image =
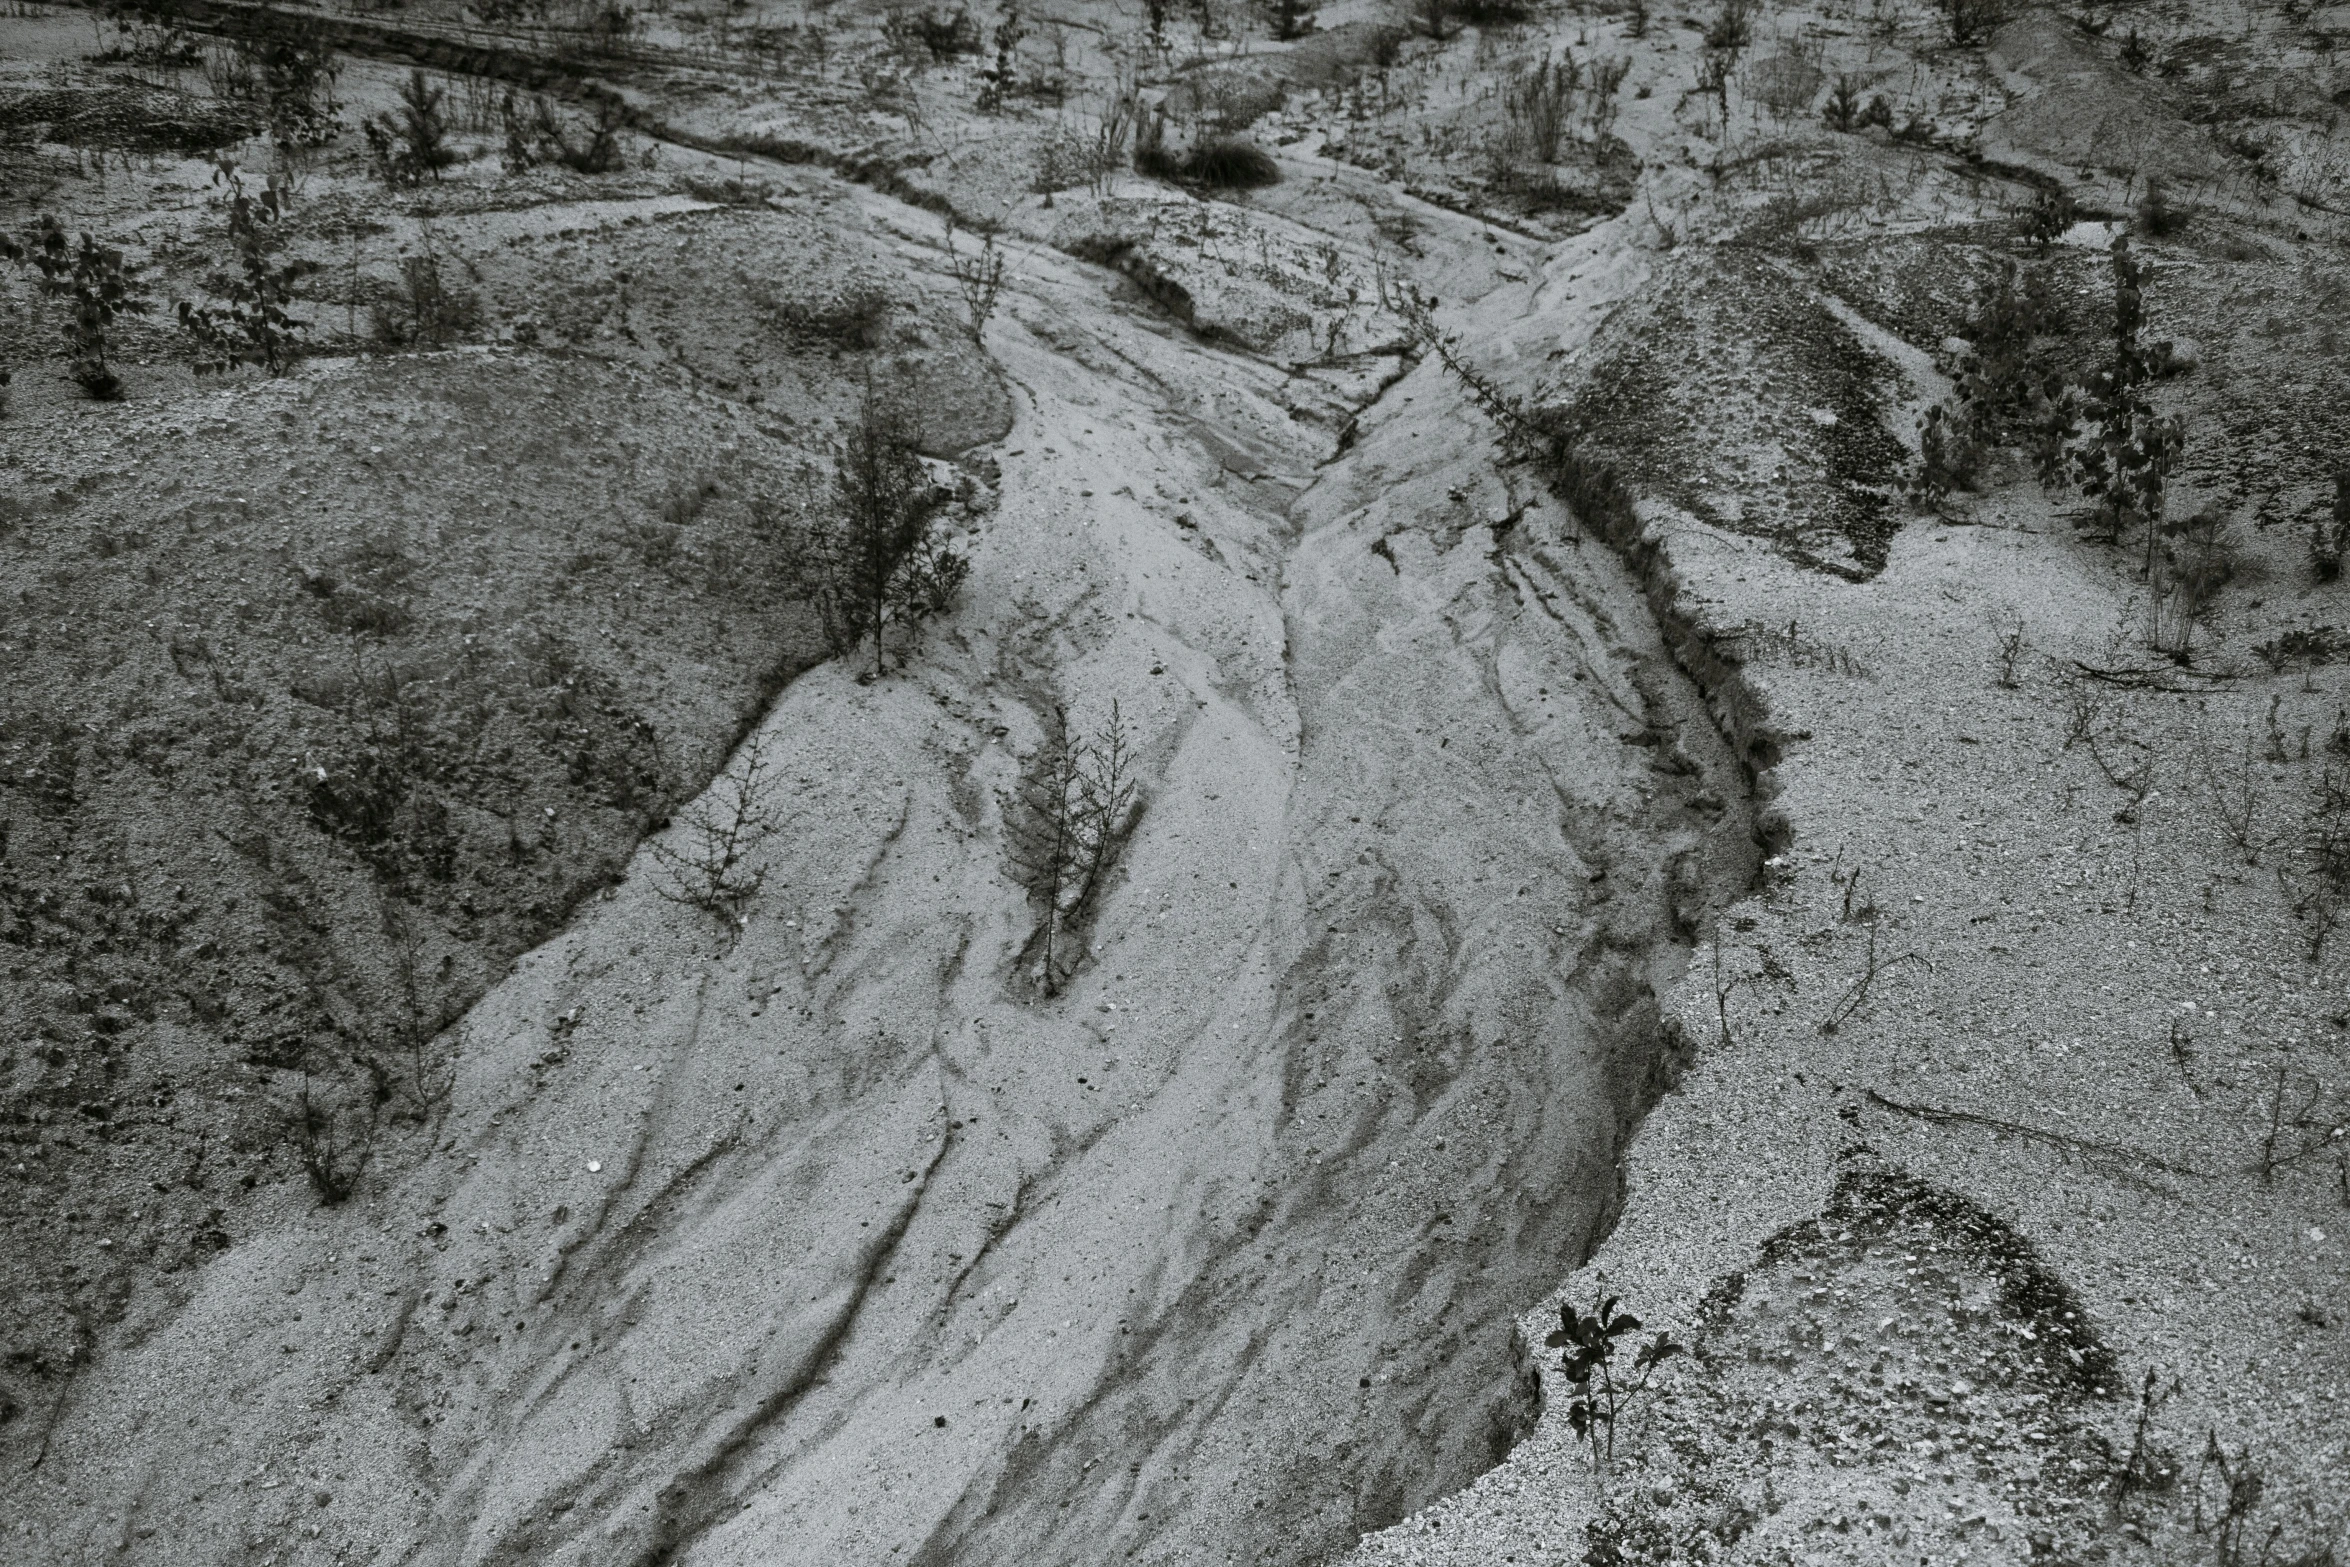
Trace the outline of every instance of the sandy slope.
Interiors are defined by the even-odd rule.
[[[1351,454],[1291,408],[1333,395],[1177,334],[1106,271],[1024,247],[1017,296],[990,336],[1018,409],[968,605],[909,676],[860,687],[835,665],[798,681],[762,730],[791,798],[764,895],[738,943],[661,895],[646,864],[476,1008],[439,1157],[341,1212],[304,1216],[224,1257],[168,1328],[110,1358],[55,1430],[9,1559],[241,1560],[273,1543],[394,1560],[1094,1561],[1110,1541],[1149,1560],[1307,1559],[1398,1517],[1491,1460],[1528,1418],[1508,1316],[1578,1258],[1612,1206],[1619,1125],[1645,1097],[1653,987],[1712,887],[1743,883],[1741,783],[1614,561],[1536,496],[1508,494],[1434,369],[1410,372],[1365,414]],[[1051,700],[1095,726],[1114,698],[1144,744],[1149,804],[1077,984],[1049,1002],[1014,982],[1027,911],[1003,864],[1000,807]]]

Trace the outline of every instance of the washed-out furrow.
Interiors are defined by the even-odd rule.
[[[1528,1426],[1538,1394],[1512,1319],[1581,1261],[1615,1211],[1617,1152],[1664,1066],[1654,998],[1704,907],[1745,885],[1755,856],[1746,781],[1623,560],[1495,469],[1481,422],[1432,364],[1416,367],[1362,413],[1344,455],[1283,411],[1280,372],[1168,330],[1080,261],[1032,250],[992,345],[1017,394],[998,511],[961,620],[913,676],[864,687],[827,668],[793,686],[761,729],[796,797],[758,918],[730,944],[636,874],[481,1003],[441,1149],[352,1209],[297,1217],[216,1263],[173,1324],[96,1369],[51,1446],[82,1492],[137,1499],[108,1511],[43,1494],[44,1521],[128,1561],[237,1561],[284,1523],[281,1496],[219,1477],[331,1470],[354,1513],[342,1543],[375,1562],[1311,1562],[1473,1477]],[[1028,911],[1004,875],[1002,808],[1048,699],[1097,723],[1115,696],[1143,739],[1150,802],[1069,992],[1039,998],[1012,973]],[[563,1017],[569,1059],[550,1068],[544,1041]]]

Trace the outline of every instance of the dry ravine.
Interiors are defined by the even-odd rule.
[[[1512,1318],[1582,1258],[1614,1213],[1619,1149],[1664,1072],[1656,998],[1699,922],[1748,883],[1755,858],[1747,779],[1650,617],[1639,581],[1537,489],[1501,476],[1457,385],[1396,352],[1302,379],[1174,328],[1114,272],[1029,244],[987,344],[1014,394],[1012,433],[961,460],[996,487],[967,604],[907,674],[866,685],[830,664],[792,684],[753,738],[791,803],[740,937],[665,897],[648,855],[461,1021],[462,1072],[431,1156],[337,1209],[285,1215],[209,1265],[189,1302],[142,1341],[112,1346],[59,1410],[0,1551],[11,1560],[550,1562],[1318,1560],[1479,1473],[1531,1425],[1537,1396]],[[1004,815],[1053,703],[1091,730],[1112,707],[1140,745],[1144,809],[1072,980],[1047,997],[1020,968],[1032,914],[1007,870]],[[868,196],[871,219],[918,263],[926,216]],[[1530,293],[1462,261],[1484,309],[1522,314]]]

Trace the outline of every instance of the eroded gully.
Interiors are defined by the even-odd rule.
[[[795,801],[757,918],[731,945],[635,875],[480,1004],[441,1151],[359,1205],[296,1219],[221,1258],[171,1328],[110,1357],[54,1437],[51,1460],[114,1508],[45,1501],[45,1532],[133,1560],[242,1561],[284,1497],[210,1475],[330,1470],[352,1515],[320,1505],[347,1554],[383,1562],[1313,1562],[1479,1473],[1528,1425],[1536,1396],[1511,1320],[1578,1264],[1612,1218],[1618,1150],[1663,1070],[1653,994],[1707,906],[1746,884],[1755,857],[1744,780],[1621,562],[1491,454],[1490,431],[1432,364],[1410,368],[1361,410],[1349,451],[1295,409],[1328,391],[1178,331],[1102,269],[1032,246],[990,343],[1018,405],[967,605],[913,675],[862,687],[834,666],[795,683],[762,728]],[[1031,913],[1005,873],[1002,812],[1048,701],[1096,726],[1113,700],[1142,743],[1148,805],[1067,993],[1041,998],[1013,972]],[[1537,284],[1492,286],[1453,317],[1469,349],[1506,359],[1544,334]],[[920,267],[927,217],[873,194],[866,211]],[[1475,255],[1474,224],[1425,213],[1431,254]],[[1575,243],[1587,272],[1625,247],[1606,227]],[[557,1019],[569,1056],[545,1063]]]

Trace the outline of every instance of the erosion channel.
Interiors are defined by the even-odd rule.
[[[1468,1480],[1529,1427],[1541,1394],[1511,1320],[1577,1265],[1612,1220],[1619,1149],[1667,1067],[1653,996],[1706,916],[1749,883],[1757,853],[1746,774],[1663,639],[1635,574],[1521,471],[1497,467],[1490,427],[1437,365],[1397,351],[1296,373],[1184,329],[1116,270],[1022,241],[987,345],[1013,393],[1011,431],[961,462],[997,483],[965,605],[906,674],[867,684],[828,664],[788,688],[756,737],[792,804],[740,938],[660,895],[647,857],[472,1010],[450,1115],[429,1158],[239,1244],[207,1267],[188,1305],[141,1342],[111,1346],[62,1408],[30,1488],[39,1560],[97,1547],[130,1561],[248,1561],[259,1545],[314,1529],[375,1562],[1315,1562]],[[1047,997],[1020,970],[1034,915],[1007,871],[1004,815],[1054,704],[1090,734],[1116,704],[1141,749],[1142,814],[1068,986]],[[1508,282],[1474,222],[1420,207],[1420,248],[1467,352],[1508,358],[1517,335],[1562,342],[1569,269],[1621,279],[1626,238],[1606,223]],[[860,209],[911,267],[937,273],[933,217],[871,192]],[[1314,221],[1314,181],[1299,181],[1290,222]]]

